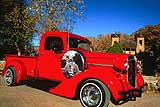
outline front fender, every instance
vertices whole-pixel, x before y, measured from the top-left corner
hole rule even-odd
[[[86,70],[77,75],[74,76],[70,78],[66,78],[65,80],[61,81],[61,82],[57,87],[50,89],[50,92],[55,94],[59,94],[58,95],[70,98],[74,98],[76,95],[77,88],[81,85],[80,84],[89,79],[95,79],[99,81],[100,81],[106,85],[110,91],[114,98],[118,97],[118,92],[122,90],[123,89],[123,85],[117,77],[113,70],[115,70],[111,67],[98,67],[94,68],[89,68]]]
[[[22,62],[14,60],[15,61],[11,61],[7,62],[5,66],[3,72],[2,70],[2,75],[3,77],[6,71],[9,67],[14,67],[16,71],[16,78],[17,76],[16,81],[17,85],[21,80],[26,80],[27,76],[26,78],[26,73],[24,69],[25,69]]]
[[[125,87],[124,86],[123,82],[120,80],[119,73],[116,72],[113,68],[114,67],[99,67],[99,70],[96,66],[96,72],[94,68],[91,72],[94,71],[94,72],[90,74],[91,78],[97,79],[98,80],[105,84],[108,89],[109,89],[111,93],[113,98],[116,99],[118,99],[120,97],[119,92],[123,90],[124,90]]]

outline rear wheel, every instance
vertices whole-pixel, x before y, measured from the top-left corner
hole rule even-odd
[[[14,67],[9,67],[6,71],[5,75],[4,76],[4,80],[5,84],[9,86],[13,86],[16,85],[16,71]]]
[[[107,107],[109,105],[110,97],[110,93],[108,89],[104,84],[100,82],[101,83],[97,82],[87,82],[83,84],[80,90],[80,101],[83,106],[84,107]]]

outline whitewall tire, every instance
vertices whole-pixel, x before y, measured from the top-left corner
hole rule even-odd
[[[93,81],[89,82],[85,82],[82,86],[79,93],[80,101],[83,107],[107,107],[109,105],[110,97],[111,96],[109,91],[107,87],[101,82],[98,82]]]

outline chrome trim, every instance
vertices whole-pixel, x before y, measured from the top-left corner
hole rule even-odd
[[[137,58],[136,57],[131,55],[131,56],[128,57],[127,62],[129,65],[129,66],[127,78],[129,79],[127,79],[130,85],[134,88],[138,87],[137,86],[136,79],[136,66]],[[135,81],[132,80],[133,78],[134,80]],[[131,64],[129,64],[129,63],[130,63]],[[130,70],[131,70],[131,71],[130,72]],[[131,78],[131,79],[130,80],[130,78]]]
[[[113,67],[113,65],[111,64],[100,64],[88,63],[89,66],[106,66]]]

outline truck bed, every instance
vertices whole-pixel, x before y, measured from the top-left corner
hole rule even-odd
[[[25,56],[11,55],[6,55],[5,59],[6,57],[6,62],[5,67],[3,71],[7,71],[5,70],[10,66],[14,66],[12,67],[16,66],[17,67],[16,63],[17,64],[20,64],[21,68],[22,71],[20,71],[26,74],[26,76],[35,76],[36,63],[37,61],[36,62],[37,56]],[[9,64],[11,65],[8,65]],[[4,75],[4,72],[3,73]]]

